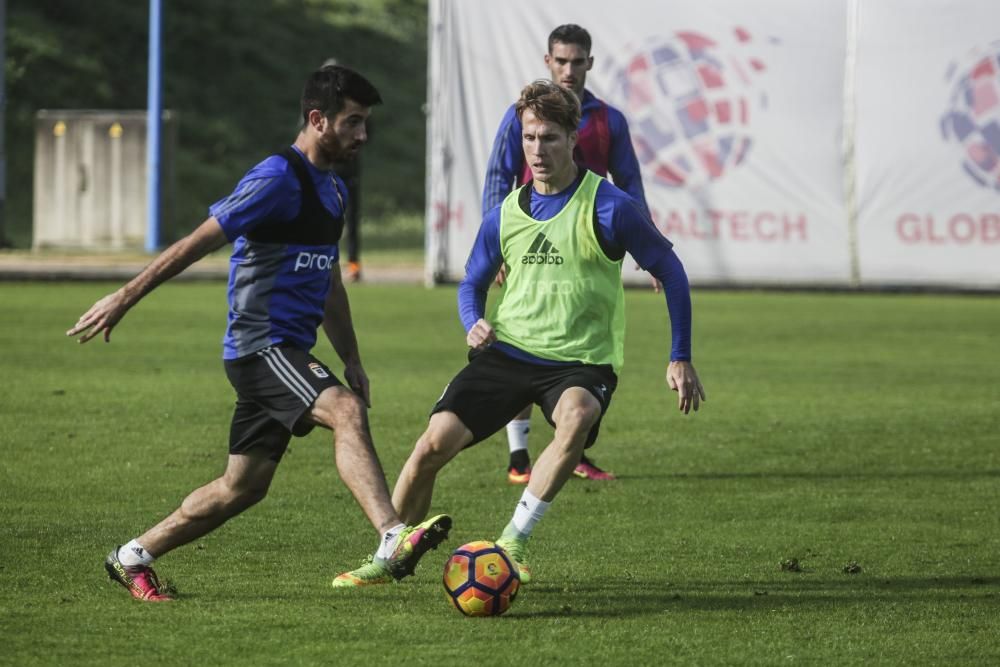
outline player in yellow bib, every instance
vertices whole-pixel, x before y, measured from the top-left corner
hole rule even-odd
[[[512,519],[497,540],[517,564],[524,584],[533,578],[527,563],[527,542],[535,526],[575,468],[585,448],[593,444],[617,383],[617,374],[623,363],[624,299],[620,275],[622,260],[626,252],[664,284],[673,335],[666,381],[679,395],[678,407],[685,415],[706,398],[690,357],[690,298],[686,274],[670,243],[658,232],[635,200],[606,180],[577,165],[572,158],[580,116],[580,102],[574,93],[549,81],[537,81],[525,87],[515,108],[522,125],[522,146],[533,180],[514,192],[485,216],[459,289],[459,308],[470,349],[470,363],[454,378],[432,410],[429,423],[402,470],[393,492],[393,504],[406,523],[417,523],[429,512],[435,479],[442,467],[462,450],[501,430],[526,404],[537,404],[555,429],[554,438],[538,458]],[[486,292],[502,263],[508,276],[492,322],[485,320]],[[357,571],[340,576],[363,577]]]
[[[536,220],[520,208],[525,196],[531,196],[527,185],[503,202],[500,218],[500,242],[502,257],[510,258],[508,278],[497,307],[494,330],[497,339],[537,357],[557,361],[611,366],[616,374],[623,364],[624,310],[620,259],[609,258],[602,250],[593,229],[595,196],[602,177],[582,169],[582,179],[575,192],[555,216],[545,221]]]
[[[544,61],[553,82],[575,93],[581,102],[581,116],[574,153],[574,161],[601,176],[609,176],[616,186],[634,198],[644,212],[648,212],[639,165],[633,146],[627,121],[621,111],[594,96],[586,87],[587,75],[594,65],[594,58],[591,54],[592,40],[588,31],[577,24],[564,24],[555,28],[549,35]],[[484,217],[516,187],[533,179],[521,148],[522,126],[515,104],[511,104],[501,120],[487,164],[482,201]],[[532,409],[530,403],[506,427],[510,455],[506,472],[510,484],[527,484],[530,479],[531,463],[528,446]],[[582,479],[594,481],[610,481],[615,479],[614,473],[603,469],[584,453],[573,474]],[[497,284],[502,285],[506,275],[503,267],[497,276]]]

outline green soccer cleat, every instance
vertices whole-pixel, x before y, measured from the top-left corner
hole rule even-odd
[[[441,514],[414,526],[405,527],[397,537],[393,552],[389,559],[380,559],[369,555],[359,568],[339,575],[332,581],[333,588],[352,588],[369,585],[385,584],[412,574],[421,557],[429,550],[434,549],[447,538],[452,522],[451,517]]]
[[[338,575],[332,582],[333,588],[350,588],[370,585],[391,583],[393,579],[385,561],[374,559],[370,554],[357,569]]]
[[[532,580],[531,570],[527,564],[527,544],[528,538],[509,538],[501,537],[496,542],[508,555],[514,563],[519,572],[521,584],[529,584]]]
[[[409,526],[402,530],[397,539],[396,546],[386,565],[392,577],[398,580],[413,574],[414,569],[422,556],[428,551],[437,548],[439,544],[446,539],[452,525],[452,520],[448,515],[440,514],[414,526]]]

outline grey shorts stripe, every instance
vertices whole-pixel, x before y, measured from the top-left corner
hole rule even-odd
[[[258,449],[269,454],[272,460],[279,461],[291,438],[307,435],[317,425],[309,416],[310,407],[319,395],[328,388],[344,386],[325,364],[305,350],[279,343],[236,359],[228,359],[224,361],[227,378],[238,395],[230,429],[230,454],[243,454]]]
[[[307,405],[311,405],[316,398],[318,394],[298,373],[281,352],[279,348],[271,347],[258,352],[282,383],[286,386]]]

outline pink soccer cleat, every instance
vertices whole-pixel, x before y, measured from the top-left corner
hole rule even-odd
[[[152,568],[145,566],[132,567],[126,568],[117,557],[119,547],[115,547],[107,557],[104,564],[110,579],[124,586],[134,598],[144,601],[156,602],[163,601],[173,601],[174,599],[160,583],[157,576]]]
[[[591,460],[584,456],[574,469],[573,474],[580,478],[595,481],[612,481],[617,479],[613,473],[602,470]]]

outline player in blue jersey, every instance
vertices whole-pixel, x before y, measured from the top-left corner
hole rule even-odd
[[[554,29],[548,37],[548,52],[543,56],[553,82],[575,93],[581,101],[582,113],[574,156],[576,162],[601,176],[611,176],[615,185],[633,197],[641,209],[648,214],[638,161],[632,145],[628,126],[623,113],[598,98],[585,88],[587,73],[592,69],[591,38],[586,29],[574,24],[565,24]],[[531,175],[521,147],[522,123],[515,110],[515,104],[510,106],[504,115],[496,135],[487,167],[482,206],[484,216],[501,202],[515,187],[531,180]],[[532,406],[528,405],[506,428],[510,453],[508,480],[514,484],[526,484],[530,478],[530,460],[527,444]],[[584,454],[574,472],[577,477],[598,481],[614,480],[614,475],[601,469]],[[503,284],[504,270],[502,266],[497,279],[498,284]]]
[[[228,291],[229,311],[223,356],[226,373],[238,396],[231,424],[228,465],[222,476],[189,494],[173,513],[130,542],[111,551],[104,564],[109,576],[142,601],[170,601],[151,566],[154,559],[206,534],[263,499],[292,436],[304,436],[317,425],[333,430],[337,472],[381,537],[376,554],[367,565],[369,578],[389,580],[410,575],[422,555],[446,538],[452,520],[443,514],[413,526],[403,524],[393,506],[368,427],[369,381],[363,368],[338,261],[346,194],[344,183],[331,171],[333,163],[354,158],[367,139],[365,123],[373,106],[382,102],[379,93],[363,76],[347,68],[334,66],[321,68],[308,77],[301,98],[303,126],[293,145],[253,167],[226,198],[209,207],[209,217],[189,235],[166,249],[132,281],[95,303],[67,333],[83,343],[102,333],[107,343],[113,328],[148,292],[209,253],[233,242]],[[344,385],[325,364],[311,354],[320,325],[344,364]],[[339,581],[334,586],[357,585],[350,581]]]
[[[497,540],[517,564],[523,584],[533,577],[527,561],[527,544],[533,530],[579,462],[582,452],[595,442],[602,419],[610,404],[624,357],[624,296],[620,272],[626,251],[663,284],[672,328],[666,382],[678,395],[678,409],[686,414],[699,408],[706,395],[691,360],[691,302],[686,274],[669,241],[663,237],[631,196],[572,160],[581,108],[573,93],[548,81],[538,81],[524,88],[516,110],[523,124],[522,147],[534,179],[487,213],[474,243],[458,293],[460,318],[466,330],[471,360],[446,387],[393,489],[393,502],[405,522],[419,521],[430,509],[435,481],[442,468],[463,450],[497,433],[526,404],[537,403],[556,433],[539,458],[510,521]],[[509,266],[504,289],[488,322],[485,312],[486,293],[502,262]]]

